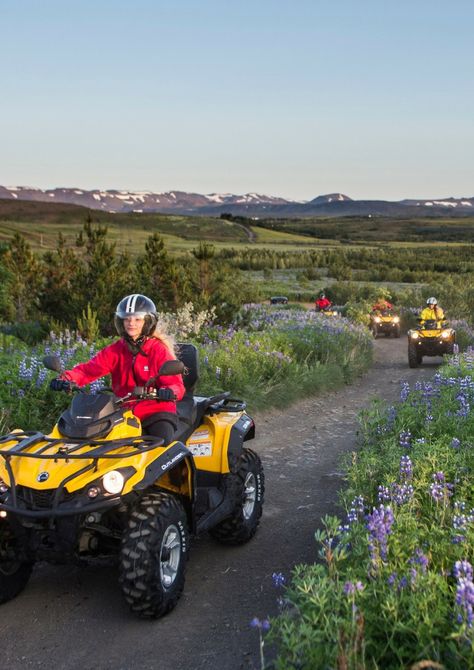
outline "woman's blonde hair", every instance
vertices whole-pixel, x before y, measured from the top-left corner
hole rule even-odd
[[[172,355],[175,359],[177,356],[177,344],[174,337],[166,331],[164,323],[158,322],[153,333],[149,336],[162,342]]]

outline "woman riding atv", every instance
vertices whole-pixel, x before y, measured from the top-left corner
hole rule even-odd
[[[62,372],[60,376],[51,381],[50,388],[57,391],[69,390],[72,382],[81,387],[101,377],[111,374],[112,380],[112,388],[116,396],[124,397],[138,386],[146,386],[149,379],[156,376],[164,362],[176,359],[173,339],[159,328],[156,307],[152,300],[142,294],[132,294],[122,299],[117,306],[114,319],[116,329],[121,339],[107,346],[96,354],[90,361],[80,364],[69,370]],[[170,443],[177,428],[176,401],[183,397],[185,390],[181,375],[174,375],[154,381],[157,388],[157,400],[146,400],[133,403],[134,414],[141,420],[145,433],[163,438],[165,445]]]
[[[380,313],[381,312],[385,312],[390,310],[393,309],[393,304],[384,298],[380,298],[373,304],[372,308],[372,312]]]
[[[315,310],[318,311],[324,311],[330,308],[332,304],[332,303],[326,296],[324,292],[321,292],[318,298],[315,302]]]
[[[434,297],[429,297],[426,303],[426,307],[422,311],[420,315],[420,322],[422,326],[426,321],[436,321],[438,325],[441,322],[446,318],[442,309],[437,303],[437,299]]]

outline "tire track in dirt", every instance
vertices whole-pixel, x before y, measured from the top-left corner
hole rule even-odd
[[[336,391],[303,400],[286,410],[275,410],[255,415],[258,436],[250,445],[261,454],[266,474],[266,498],[261,526],[254,539],[242,547],[222,547],[207,537],[193,541],[184,595],[175,610],[161,620],[152,622],[137,620],[127,610],[118,588],[116,568],[39,565],[23,594],[0,609],[0,652],[3,666],[15,670],[55,666],[59,670],[206,670],[212,667],[221,670],[260,669],[258,635],[248,624],[255,615],[261,618],[277,614],[276,593],[272,583],[272,572],[281,572],[288,576],[295,564],[314,561],[316,554],[314,532],[324,514],[337,513],[337,492],[344,485],[340,461],[342,454],[356,449],[357,414],[377,396],[391,402],[398,400],[401,382],[430,378],[442,359],[429,359],[420,369],[408,369],[405,340],[380,339],[375,341],[375,363],[369,372],[353,384]]]

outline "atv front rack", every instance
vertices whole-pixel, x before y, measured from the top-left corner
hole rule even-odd
[[[24,431],[12,433],[0,438],[0,455],[5,460],[5,467],[10,479],[9,485],[11,494],[10,504],[0,503],[1,509],[15,512],[23,516],[38,517],[62,516],[77,513],[78,509],[73,507],[60,511],[58,506],[67,491],[66,486],[69,481],[89,471],[98,471],[98,460],[103,459],[120,459],[129,458],[154,449],[163,444],[164,439],[153,436],[139,436],[132,438],[99,441],[87,439],[57,438],[47,437],[41,433]],[[74,459],[91,461],[81,468],[63,479],[54,491],[43,491],[44,495],[50,495],[49,506],[46,510],[33,510],[25,509],[18,505],[18,488],[11,464],[12,457],[57,460],[67,461]],[[96,502],[91,502],[82,505],[81,512],[87,512],[118,504],[121,494],[114,495]],[[8,449],[2,449],[1,445],[8,442],[17,442],[14,446]],[[83,448],[88,446],[92,448],[83,453],[74,453]],[[44,453],[48,450],[57,446],[58,450],[54,453]],[[110,452],[125,448],[129,449],[119,454]],[[41,495],[41,492],[35,490],[29,493]],[[35,447],[35,451],[25,451]]]
[[[75,459],[128,458],[153,449],[163,444],[163,438],[143,435],[132,438],[109,440],[101,440],[65,438],[50,438],[39,432],[29,431],[11,433],[0,438],[0,455],[7,461],[11,456],[15,456],[44,459],[64,460]],[[17,441],[16,446],[8,449],[2,449],[1,445],[5,443]],[[129,447],[129,451],[118,454],[112,454],[108,452]],[[89,451],[79,454],[75,452],[87,446],[94,447]],[[43,453],[58,445],[58,452],[51,454]],[[35,451],[25,451],[35,446],[39,448]]]

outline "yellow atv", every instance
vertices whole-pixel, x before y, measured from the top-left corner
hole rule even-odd
[[[386,338],[392,336],[399,338],[401,333],[400,322],[400,317],[392,312],[391,310],[384,310],[371,313],[370,316],[370,329],[374,337],[377,338],[379,334],[384,334]]]
[[[408,360],[410,368],[415,368],[422,363],[423,356],[441,356],[445,354],[453,354],[455,350],[456,335],[455,330],[447,326],[447,324],[431,320],[427,320],[422,323],[421,319],[418,328],[412,329],[408,331]]]
[[[254,421],[245,413],[245,402],[229,399],[229,392],[212,397],[193,396],[198,376],[197,349],[192,345],[181,345],[180,361],[166,362],[159,375],[175,375],[184,371],[185,397],[177,403],[179,423],[175,441],[165,446],[161,438],[142,434],[140,422],[127,406],[127,400],[148,399],[156,396],[152,378],[147,387],[138,387],[127,398],[117,398],[108,389],[95,394],[84,392],[74,394],[71,404],[49,434],[16,430],[0,438],[0,603],[13,599],[25,586],[36,561],[81,563],[99,557],[118,558],[120,587],[132,611],[143,617],[158,618],[175,606],[183,590],[190,536],[207,531],[220,542],[235,545],[247,542],[256,532],[262,512],[264,493],[264,474],[259,456],[243,444],[255,435]],[[48,356],[44,362],[51,369],[60,370],[59,359]]]

